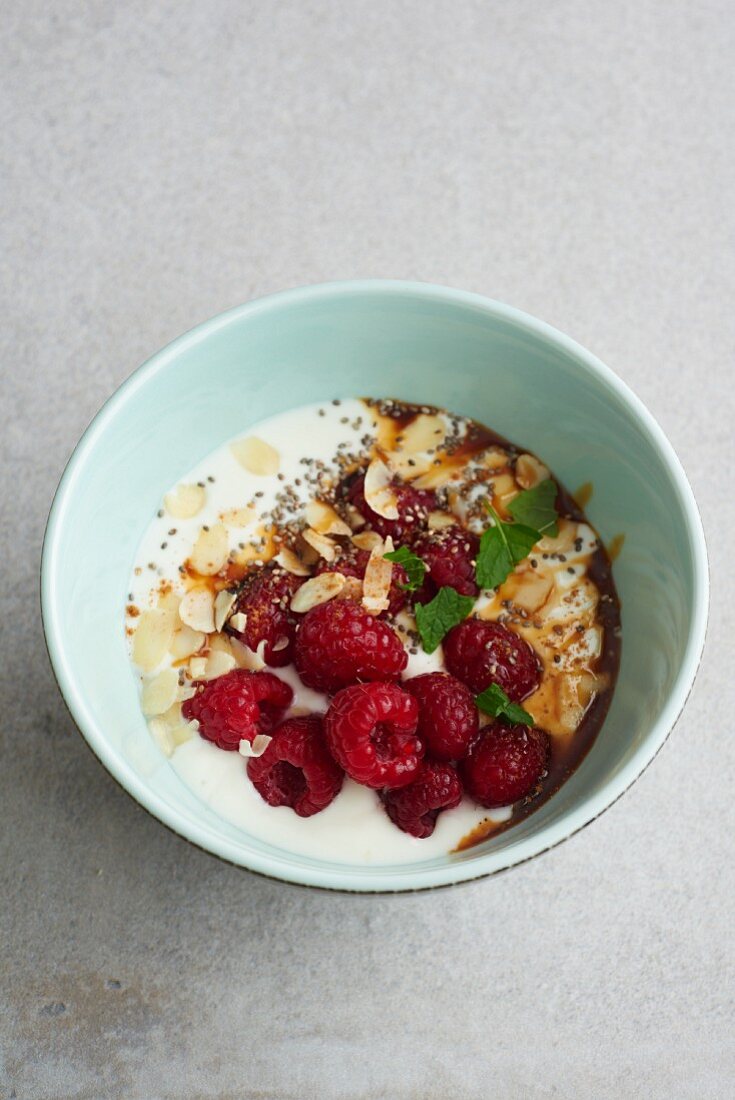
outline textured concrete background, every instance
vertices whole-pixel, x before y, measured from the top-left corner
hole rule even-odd
[[[9,0],[3,8],[0,97],[3,188],[0,265],[4,302],[2,340],[2,768],[0,1098],[321,1098],[731,1097],[733,1074],[733,602],[733,419],[735,130],[731,103],[735,18],[729,0],[580,0],[164,3]],[[98,406],[140,361],[185,329],[232,304],[287,286],[358,275],[410,277],[471,288],[537,313],[597,352],[642,396],[667,431],[690,474],[708,532],[714,585],[706,660],[684,716],[655,764],[612,811],[565,846],[505,876],[432,895],[386,898],[338,896],[281,886],[222,864],[170,834],[117,788],[77,735],[56,691],[44,652],[36,598],[39,547],[52,492],[73,445]]]

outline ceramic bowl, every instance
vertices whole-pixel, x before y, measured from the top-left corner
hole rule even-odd
[[[193,329],[142,365],[105,404],[81,439],[64,473],[49,518],[42,563],[42,609],[49,652],[62,693],[80,730],[105,767],[140,804],[181,836],[231,862],[294,883],[367,892],[415,890],[477,878],[518,864],[566,839],[613,803],[654,758],[683,707],[694,678],[704,639],[708,598],[706,550],[700,518],[682,467],[655,419],[611,370],[569,338],[528,315],[473,294],[421,284],[367,280],[291,290],[236,308]],[[182,782],[152,740],[142,716],[122,629],[127,581],[141,534],[165,491],[205,455],[258,420],[299,404],[365,394],[436,404],[479,419],[503,435],[541,455],[569,490],[593,483],[588,513],[605,541],[626,536],[614,572],[622,604],[622,661],[618,683],[606,721],[591,751],[560,791],[517,826],[465,852],[401,865],[353,865],[306,858],[251,837],[204,806]]]

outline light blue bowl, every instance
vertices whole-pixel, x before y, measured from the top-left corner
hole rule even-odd
[[[361,891],[415,890],[471,879],[513,866],[557,844],[596,817],[625,791],[657,753],[683,706],[694,679],[704,640],[708,599],[706,548],[700,519],[687,479],[666,437],[642,404],[606,366],[570,339],[530,316],[473,294],[421,284],[367,280],[293,290],[239,307],[195,328],[149,360],[110,399],[84,434],[64,473],[49,518],[42,563],[42,607],[49,652],[64,697],[87,742],[119,783],[156,817],[192,842],[236,864],[290,882]],[[589,515],[606,541],[623,532],[626,542],[614,570],[623,610],[622,667],[609,714],[592,750],[562,789],[520,825],[466,852],[407,865],[360,866],[311,859],[265,844],[218,817],[186,788],[153,742],[141,714],[123,637],[123,610],[128,579],[139,538],[166,490],[206,454],[256,421],[299,404],[364,394],[436,404],[476,418],[542,456],[569,489],[593,482]]]

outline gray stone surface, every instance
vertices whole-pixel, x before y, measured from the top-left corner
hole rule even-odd
[[[728,0],[441,2],[170,3],[7,0],[0,48],[3,197],[0,254],[2,289],[2,702],[0,1098],[195,1098],[730,1097],[733,1077],[733,599],[733,417],[735,136],[731,101],[735,16]],[[285,887],[227,866],[170,834],[117,788],[77,735],[57,693],[45,656],[37,600],[39,548],[50,499],[66,458],[96,408],[138,363],[184,329],[230,305],[282,287],[355,275],[402,276],[472,288],[539,314],[593,349],[642,396],[667,431],[689,472],[708,530],[713,583],[712,615],[704,665],[684,716],[654,766],[608,814],[565,846],[500,878],[434,894],[393,898],[340,896]]]

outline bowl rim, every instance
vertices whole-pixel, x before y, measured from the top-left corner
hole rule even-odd
[[[367,279],[320,283],[277,292],[232,308],[204,321],[172,341],[142,364],[111,394],[91,421],[69,457],[53,498],[44,536],[41,560],[41,613],[48,653],[56,680],[72,718],[93,752],[127,793],[166,826],[195,845],[234,864],[275,879],[301,885],[356,892],[410,892],[482,878],[516,866],[566,840],[609,808],[637,779],[660,750],[683,709],[697,673],[705,640],[709,602],[709,577],[706,544],[701,517],[689,481],[670,441],[642,401],[610,368],[576,341],[538,318],[481,294],[418,281]],[[574,358],[622,401],[663,461],[671,477],[685,521],[694,570],[694,604],[684,654],[672,688],[658,718],[624,767],[566,814],[537,833],[498,852],[481,853],[474,859],[427,868],[417,864],[396,865],[394,869],[356,868],[345,865],[304,866],[288,854],[242,853],[235,843],[218,836],[208,825],[188,821],[175,807],[150,790],[144,779],[113,751],[76,689],[63,647],[54,581],[57,548],[67,508],[84,460],[111,418],[130,396],[183,350],[247,316],[321,299],[385,293],[468,307],[509,322]]]

